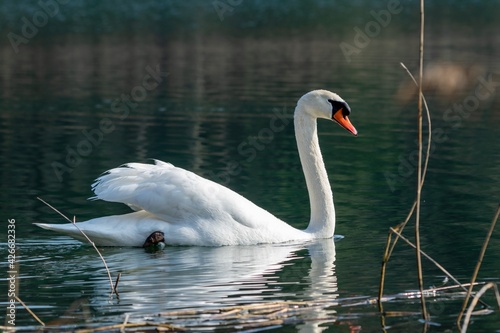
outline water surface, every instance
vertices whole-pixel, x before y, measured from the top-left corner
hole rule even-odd
[[[415,195],[415,173],[410,162],[416,147],[416,101],[401,97],[401,88],[411,82],[399,65],[402,60],[413,72],[417,64],[417,35],[404,23],[414,16],[406,10],[349,62],[338,47],[341,41],[351,42],[355,34],[351,27],[363,25],[369,18],[370,7],[359,7],[357,18],[345,18],[344,26],[336,35],[308,25],[286,34],[286,21],[277,22],[274,31],[263,13],[260,30],[241,27],[231,33],[215,24],[237,24],[238,7],[228,21],[204,21],[205,10],[193,21],[203,25],[187,27],[185,17],[161,29],[143,22],[129,31],[123,21],[115,17],[116,24],[97,23],[92,10],[85,11],[97,27],[110,28],[91,32],[86,24],[67,23],[67,33],[56,32],[60,19],[53,21],[16,54],[7,44],[1,52],[0,141],[2,219],[15,219],[19,266],[19,297],[47,323],[70,325],[120,323],[127,312],[134,321],[162,312],[191,309],[202,311],[230,306],[283,301],[307,301],[319,305],[274,329],[305,331],[379,331],[380,321],[376,306],[368,301],[377,295],[380,265],[388,229],[404,219]],[[118,204],[88,201],[92,181],[102,172],[123,163],[155,158],[167,161],[228,186],[298,228],[307,227],[309,203],[294,138],[292,116],[296,100],[308,90],[323,88],[337,92],[352,106],[351,120],[360,133],[357,138],[326,120],[318,125],[321,146],[334,193],[337,215],[336,233],[346,237],[339,241],[215,248],[169,247],[157,254],[131,248],[101,248],[114,278],[120,271],[119,298],[109,295],[109,280],[100,260],[91,246],[33,227],[33,222],[64,223],[63,219],[36,199],[38,195],[78,222],[98,216],[129,212],[128,208]],[[500,160],[498,87],[494,87],[487,97],[479,99],[476,94],[484,80],[499,82],[497,34],[475,34],[465,29],[451,35],[455,24],[437,27],[430,19],[430,31],[447,31],[450,40],[428,33],[426,55],[428,63],[454,63],[468,73],[463,84],[450,91],[437,87],[426,90],[435,128],[441,135],[434,141],[422,201],[422,243],[425,250],[464,283],[470,278],[481,246],[499,200]],[[416,289],[415,252],[400,242],[389,265],[386,292],[387,296]],[[460,294],[432,296],[428,303],[436,333],[452,329],[462,301]],[[386,319],[391,332],[421,332],[417,301],[405,297],[386,303],[387,310],[409,311],[404,315]],[[500,244],[493,236],[479,279],[498,282]],[[475,330],[487,332],[498,330],[500,320],[498,312],[474,318]],[[444,274],[425,261],[425,286],[441,285]],[[17,326],[28,326],[37,324],[27,312],[17,307]],[[469,103],[475,95],[479,103],[464,113],[446,110]],[[204,323],[198,317],[191,322],[179,320],[179,325],[214,327],[216,322]],[[272,120],[278,116],[284,126],[266,137]],[[157,73],[157,85],[144,89],[144,77]],[[491,29],[487,14],[478,29]],[[248,7],[241,6],[241,20],[249,17]],[[14,19],[3,31],[19,29]],[[7,229],[0,233],[4,246],[7,241]],[[0,284],[6,292],[9,285],[4,277]],[[442,13],[437,5],[429,17]],[[8,271],[8,261],[3,261],[1,270]],[[260,146],[249,145],[258,138]],[[242,151],[242,144],[253,149]],[[0,305],[9,304],[5,296]],[[485,299],[493,304],[491,294]]]

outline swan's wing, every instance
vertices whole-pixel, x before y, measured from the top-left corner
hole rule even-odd
[[[96,196],[91,199],[101,199],[107,201],[124,203],[135,210],[142,209],[157,216],[162,219],[171,223],[179,223],[201,219],[221,221],[233,220],[248,227],[255,228],[265,219],[274,218],[271,214],[255,205],[245,198],[225,187],[181,168],[177,168],[171,164],[156,160],[154,164],[130,163],[108,171],[96,180],[92,187]]]

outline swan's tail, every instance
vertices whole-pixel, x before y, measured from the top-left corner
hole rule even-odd
[[[73,223],[57,224],[35,223],[33,224],[44,229],[54,231],[74,238],[84,243],[89,243],[89,242],[85,235],[97,246],[121,246],[125,245],[134,246],[139,246],[142,244],[136,244],[133,242],[127,243],[127,240],[122,241],[120,234],[115,231],[120,228],[113,229],[113,226],[108,226],[104,225],[100,228],[96,228],[94,221],[78,222],[78,229]]]
[[[53,231],[67,235],[84,242],[88,242],[86,239],[78,229],[72,223],[60,224],[35,223],[33,224],[37,226],[44,229]]]
[[[77,222],[76,225],[72,223],[55,224],[39,223],[35,223],[36,226],[44,229],[53,231],[70,236],[85,243],[89,243],[85,236],[86,235],[98,246],[124,246],[141,247],[144,243],[147,237],[156,231],[167,232],[168,223],[158,219],[145,211],[141,211],[122,215],[106,216],[82,222]]]

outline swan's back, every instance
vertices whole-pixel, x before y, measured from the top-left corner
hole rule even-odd
[[[92,187],[96,196],[92,198],[113,202],[120,202],[126,204],[135,210],[144,210],[170,223],[183,223],[201,218],[209,219],[221,218],[220,213],[234,214],[235,219],[246,226],[253,227],[243,213],[249,209],[260,208],[238,194],[216,183],[183,169],[161,161],[155,160],[155,164],[130,163],[108,171],[96,180]]]
[[[241,238],[251,238],[255,234],[264,239],[280,233],[295,229],[237,193],[223,186],[183,169],[161,161],[155,160],[155,164],[130,163],[110,170],[97,179],[92,187],[96,195],[93,199],[101,199],[107,201],[124,203],[136,210],[143,210],[170,224],[170,229],[186,227],[194,235],[198,229],[205,236],[224,239],[226,243],[242,243]],[[169,232],[165,232],[167,238]]]

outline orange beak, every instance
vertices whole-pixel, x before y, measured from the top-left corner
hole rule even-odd
[[[334,120],[341,126],[350,132],[354,135],[357,136],[357,131],[353,125],[352,125],[347,116],[343,115],[343,109],[339,109],[333,116],[333,120]]]

